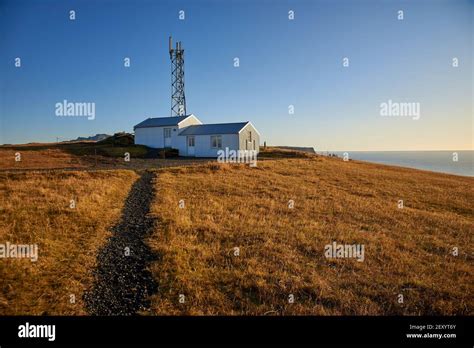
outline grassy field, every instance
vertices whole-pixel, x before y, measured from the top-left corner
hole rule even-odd
[[[206,159],[190,158],[177,158],[175,150],[163,150],[152,149],[139,145],[112,144],[105,141],[99,143],[85,141],[74,143],[46,143],[0,146],[0,170],[7,171],[41,170],[48,169],[121,169],[142,170],[152,168],[158,168],[170,166],[190,165],[207,161]],[[130,154],[129,162],[125,160],[125,153]]]
[[[33,172],[23,173],[0,173],[0,243],[38,244],[38,259],[35,263],[27,259],[0,259],[0,315],[68,315],[85,314],[82,299],[83,291],[90,285],[92,278],[91,272],[95,264],[98,249],[110,234],[107,229],[119,219],[124,200],[129,189],[138,176],[133,171],[59,172],[46,173]],[[75,200],[75,208],[71,208],[71,199]]]
[[[84,168],[89,164],[85,158],[81,158],[56,147],[52,146],[48,148],[38,148],[34,146],[23,147],[19,146],[14,148],[8,147],[0,147],[0,169],[40,169],[63,168],[68,168],[72,167],[77,168]]]
[[[0,146],[0,169],[47,169],[76,168],[81,169],[98,165],[114,165],[118,164],[125,165],[129,164],[124,161],[125,153],[129,153],[131,159],[138,159],[144,157],[148,152],[148,147],[137,145],[125,145],[105,143],[98,143],[85,141],[74,143],[46,143]]]
[[[461,177],[331,158],[304,156],[309,158],[260,161],[255,169],[240,165],[207,165],[199,167],[160,170],[155,184],[157,196],[151,211],[162,221],[148,242],[161,257],[152,267],[152,272],[159,283],[159,291],[152,299],[152,313],[170,315],[186,314],[271,315],[381,315],[404,314],[444,315],[473,314],[474,298],[473,240],[472,235],[474,220],[472,207],[474,178]],[[364,262],[353,259],[327,259],[323,248],[334,241],[340,244],[363,244],[365,249]],[[459,255],[453,256],[453,247],[458,247]],[[403,200],[403,208],[398,207],[399,200]]]
[[[160,258],[151,265],[152,274],[158,285],[158,292],[151,297],[151,315],[216,315],[350,315],[433,314],[450,315],[474,313],[473,225],[474,178],[464,177],[316,156],[305,153],[268,148],[261,155],[257,167],[163,159],[137,159],[134,167],[159,168],[169,165],[180,167],[156,169],[154,182],[156,193],[151,212],[159,222],[148,243]],[[27,145],[21,156],[29,165],[24,172],[0,171],[0,243],[39,244],[39,257],[37,263],[26,259],[0,259],[0,315],[41,314],[76,315],[85,314],[82,298],[83,291],[90,287],[98,250],[105,244],[111,227],[118,222],[124,202],[138,174],[130,170],[81,171],[33,171],[28,168],[90,168],[91,163],[87,155],[74,154],[51,144]],[[331,259],[325,257],[324,246],[333,243],[364,245],[364,260],[360,262],[353,258]],[[0,159],[11,158],[18,149],[1,147]],[[76,208],[70,208],[70,199],[76,199]],[[456,246],[459,255],[452,255]]]

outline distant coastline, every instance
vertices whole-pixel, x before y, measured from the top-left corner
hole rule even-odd
[[[426,170],[443,173],[474,177],[474,151],[470,150],[454,150],[450,151],[326,151],[319,151],[316,153],[324,155],[329,154],[334,154],[343,158],[346,152],[350,159],[391,165]],[[455,159],[455,153],[457,153],[457,162]]]

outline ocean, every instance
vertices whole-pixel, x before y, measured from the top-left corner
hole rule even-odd
[[[344,153],[347,152],[350,159],[365,161],[411,168],[427,170],[437,172],[453,174],[465,176],[474,176],[474,151],[468,150],[466,151],[354,151],[340,151],[318,152],[320,154],[325,155],[328,153],[336,154],[340,157],[344,157]],[[455,153],[457,153],[457,161],[454,161]]]

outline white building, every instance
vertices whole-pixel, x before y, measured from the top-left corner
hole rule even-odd
[[[187,116],[155,118],[150,118],[138,124],[134,127],[135,135],[135,144],[147,146],[153,148],[170,148],[179,150],[179,156],[212,157],[217,157],[219,150],[254,150],[258,154],[260,142],[260,135],[251,122],[230,123],[218,124],[204,124],[195,116],[191,114]]]

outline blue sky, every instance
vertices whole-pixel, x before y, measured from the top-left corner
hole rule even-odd
[[[473,1],[410,0],[406,1],[277,1],[262,0],[206,1],[135,1],[0,0],[0,143],[64,140],[101,133],[132,130],[134,125],[148,117],[170,116],[170,65],[167,40],[169,35],[182,42],[185,49],[185,70],[187,111],[196,115],[205,123],[252,121],[269,145],[313,146],[318,150],[473,150],[472,102],[473,98]],[[94,121],[81,117],[56,117],[55,104],[65,99],[72,102],[95,102],[96,114]],[[420,103],[420,119],[380,116],[380,104],[387,101]],[[124,57],[131,57],[131,68],[124,68]],[[76,10],[76,21],[69,20],[69,10]],[[397,20],[398,10],[404,10],[404,20]],[[349,67],[342,67],[343,57],[349,57]],[[288,10],[295,12],[295,20],[288,20]],[[15,67],[15,57],[21,57],[21,68]],[[185,21],[178,18],[179,10],[185,10]],[[238,69],[233,65],[235,56],[241,61]],[[458,58],[459,67],[452,67],[453,57]],[[294,115],[288,112],[289,105],[294,105]]]

